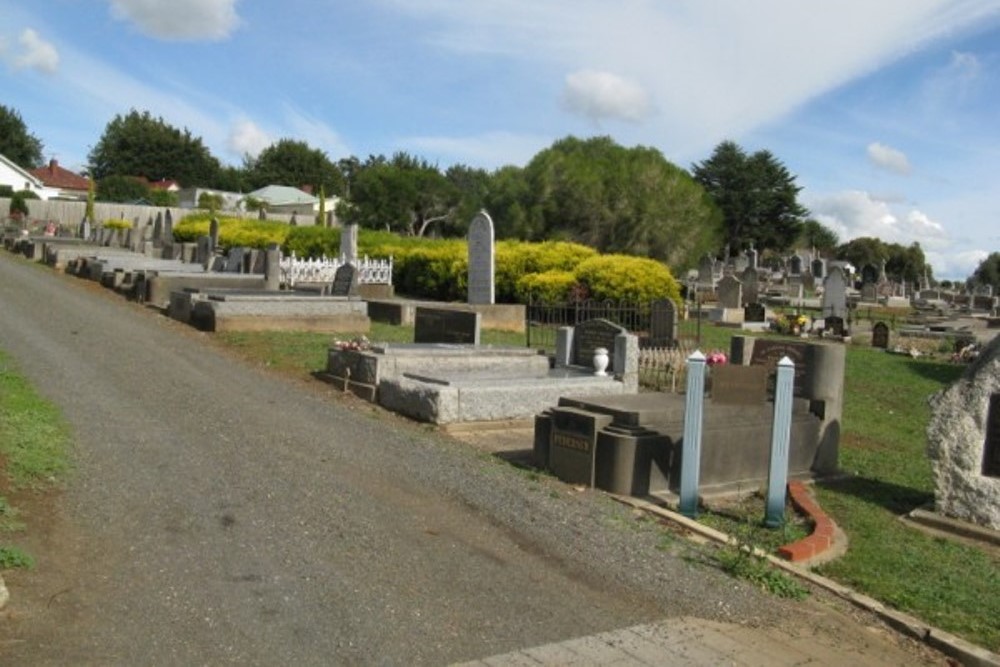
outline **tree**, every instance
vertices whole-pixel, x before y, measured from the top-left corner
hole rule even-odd
[[[382,156],[372,156],[358,170],[351,184],[350,198],[338,207],[337,214],[341,219],[370,228],[384,228],[411,236],[423,236],[433,223],[446,224],[453,220],[460,197],[458,190],[435,166],[401,151],[388,160]]]
[[[735,255],[740,249],[753,244],[760,250],[787,250],[799,236],[806,211],[796,200],[801,188],[795,185],[795,178],[769,151],[761,150],[749,155],[733,141],[724,141],[718,145],[709,159],[691,166],[696,181],[702,185],[722,212],[725,227],[726,255]]]
[[[676,269],[691,266],[702,253],[715,250],[721,241],[721,216],[704,191],[686,172],[666,160],[658,150],[645,147],[623,148],[607,136],[583,140],[568,136],[536,155],[524,170],[524,199],[508,208],[523,216],[523,222],[517,224],[530,240],[563,238],[584,243],[602,251],[642,255],[663,261]],[[512,172],[507,172],[507,187],[519,188]]]
[[[840,242],[837,235],[834,231],[823,225],[814,219],[810,218],[803,223],[801,232],[798,239],[798,243],[802,246],[812,248],[822,254],[829,254],[836,250]]]
[[[0,153],[23,168],[32,169],[42,164],[43,160],[42,150],[43,144],[39,139],[30,133],[20,115],[16,110],[0,105]]]
[[[208,211],[212,214],[221,209],[224,203],[224,200],[221,194],[206,192],[201,192],[198,197],[197,207]]]
[[[994,294],[1000,293],[1000,252],[992,252],[984,259],[979,264],[967,282],[971,285],[993,285]]]
[[[873,237],[859,237],[837,247],[835,254],[837,259],[850,262],[859,272],[867,265],[871,265],[877,268],[881,266],[881,262],[887,259],[888,255],[885,245],[880,239]]]
[[[270,185],[285,185],[295,187],[308,186],[315,192],[322,187],[330,194],[341,195],[345,192],[344,178],[340,170],[334,165],[323,151],[311,148],[304,142],[287,139],[282,139],[262,151],[255,159],[247,160],[245,167],[248,182],[254,188],[261,188]]]
[[[858,237],[836,248],[836,258],[848,261],[860,271],[868,264],[880,270],[884,261],[887,278],[898,281],[906,281],[915,285],[930,269],[919,243],[914,243],[909,246],[893,243],[886,243],[875,237]]]
[[[199,137],[193,137],[187,129],[179,130],[169,125],[161,118],[153,118],[148,111],[140,113],[134,109],[124,116],[118,115],[108,123],[102,136],[89,155],[91,177],[100,180],[112,175],[142,177],[152,180],[168,179],[177,180],[183,187],[194,186],[212,187],[220,175],[220,162],[210,154]]]
[[[137,178],[121,175],[110,175],[100,180],[97,185],[96,198],[99,201],[127,203],[143,200],[148,200],[150,191],[147,185]]]
[[[9,215],[11,218],[18,219],[29,215],[29,209],[27,204],[27,200],[32,199],[39,199],[38,195],[34,192],[29,190],[21,190],[13,193],[9,203]]]

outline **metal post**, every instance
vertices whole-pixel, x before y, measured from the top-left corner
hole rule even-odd
[[[772,436],[765,521],[765,525],[770,528],[780,527],[784,522],[784,516],[789,453],[794,373],[794,363],[786,356],[779,361],[777,369]]]
[[[697,513],[704,397],[706,357],[697,349],[687,360],[687,382],[682,451],[679,508],[680,513],[690,518],[696,517]]]

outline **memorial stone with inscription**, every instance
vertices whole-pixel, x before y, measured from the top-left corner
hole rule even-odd
[[[468,345],[480,345],[480,336],[481,316],[478,312],[421,307],[417,307],[415,311],[414,328],[414,343],[432,343],[461,344]]]
[[[824,280],[824,290],[821,302],[822,313],[824,317],[846,317],[848,312],[847,305],[847,282],[841,267],[833,266],[829,270]]]
[[[676,341],[676,335],[678,318],[676,305],[672,299],[663,299],[652,302],[650,313],[650,344],[654,347],[673,347]]]
[[[889,348],[889,328],[887,324],[883,322],[878,322],[873,326],[872,333],[872,347],[876,348],[885,349]]]
[[[490,216],[484,211],[480,211],[471,222],[468,237],[468,304],[495,304],[495,264],[494,227]]]
[[[716,290],[720,307],[730,309],[742,308],[742,284],[738,279],[731,275],[726,275],[716,284]]]
[[[742,301],[746,304],[752,304],[759,301],[759,275],[757,269],[751,266],[746,268],[742,273],[740,277],[742,284]]]
[[[358,281],[357,270],[353,264],[345,263],[338,267],[331,285],[330,292],[331,296],[345,297],[356,296],[358,293]]]
[[[613,354],[616,338],[620,334],[628,333],[626,329],[610,321],[601,319],[595,319],[578,324],[574,329],[572,338],[573,348],[571,356],[573,365],[592,367],[594,353],[597,348],[604,348]]]
[[[932,398],[932,417],[927,429],[928,445],[935,485],[935,507],[937,511],[950,517],[1000,531],[1000,336],[995,336],[959,380]]]

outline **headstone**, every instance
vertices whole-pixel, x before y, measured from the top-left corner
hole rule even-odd
[[[801,275],[803,268],[803,260],[801,256],[797,255],[793,255],[789,261],[789,273],[792,275]]]
[[[872,335],[872,348],[888,349],[889,345],[889,327],[883,322],[878,322],[873,326]]]
[[[263,254],[264,256],[263,272],[265,277],[265,291],[278,291],[280,288],[280,275],[281,253],[280,247],[276,244],[270,244]]]
[[[358,283],[357,268],[352,264],[346,263],[339,266],[335,273],[330,292],[331,296],[338,296],[342,297],[351,296],[356,296],[358,292]]]
[[[246,251],[241,247],[232,247],[229,251],[227,257],[224,271],[228,273],[241,273],[243,269],[244,256]]]
[[[824,331],[836,336],[842,337],[846,335],[846,329],[844,317],[833,316],[825,317],[825,322]]]
[[[589,367],[593,366],[593,358],[595,350],[602,347],[610,352],[614,350],[616,338],[619,334],[627,333],[626,329],[607,320],[601,319],[594,319],[579,324],[574,328],[573,337],[573,352],[571,356],[573,365]]]
[[[769,375],[769,388],[773,390],[773,382],[778,363],[782,358],[787,357],[792,360],[795,365],[795,396],[803,396],[806,386],[805,377],[807,365],[808,344],[780,340],[758,339],[754,341],[750,362],[750,366],[759,365],[768,369]]]
[[[163,240],[168,243],[172,243],[174,239],[173,234],[173,225],[172,214],[169,208],[165,209],[162,233],[163,231]]]
[[[90,240],[92,232],[92,227],[91,223],[89,219],[84,218],[81,224],[80,229],[80,237],[86,241]]]
[[[567,407],[561,407],[552,410],[552,416],[549,446],[549,467],[558,478],[568,483],[593,487],[595,480],[595,462],[598,433],[611,423],[613,417]]]
[[[672,299],[663,299],[652,302],[650,309],[650,345],[654,347],[673,347],[676,341],[676,335],[678,318],[676,305]]]
[[[415,308],[414,330],[414,343],[441,343],[475,345],[479,345],[481,316],[478,312],[419,307]]]
[[[765,402],[768,396],[767,391],[768,369],[762,365],[752,366],[746,366],[730,364],[720,364],[710,367],[711,389],[711,397],[713,402],[719,404],[753,405]]]
[[[573,327],[564,326],[557,329],[556,338],[555,368],[564,368],[572,364],[572,351]]]
[[[196,261],[200,264],[207,270],[211,267],[213,254],[212,249],[211,236],[206,235],[198,237],[197,244]]]
[[[875,284],[879,281],[879,269],[875,266],[871,264],[866,264],[861,271],[861,277],[862,285]]]
[[[217,218],[213,217],[210,222],[209,235],[211,242],[211,247],[213,254],[219,247],[219,222]]]
[[[742,273],[740,279],[742,283],[743,287],[742,299],[743,303],[754,303],[759,301],[759,275],[756,267],[747,267]]]
[[[828,272],[824,280],[824,289],[821,304],[822,314],[826,317],[847,317],[847,281],[841,268],[833,265]]]
[[[764,305],[760,303],[755,302],[747,304],[744,308],[744,321],[750,323],[766,322],[766,310]]]
[[[748,268],[757,269],[759,265],[758,253],[751,242],[749,249],[746,251],[746,255],[748,262]]]
[[[345,226],[341,229],[340,244],[340,254],[344,261],[350,263],[356,263],[358,258],[358,224],[350,224]]]
[[[714,285],[714,260],[711,256],[706,254],[699,262],[698,269],[698,283],[704,286],[710,286]]]
[[[155,247],[161,247],[163,234],[163,220],[161,214],[158,212],[153,225],[152,239]]]
[[[825,278],[826,274],[826,261],[821,258],[815,258],[811,264],[811,272],[814,278],[819,279]]]
[[[494,227],[490,216],[484,211],[480,211],[471,222],[468,237],[468,304],[493,304],[495,300],[494,275],[495,266]]]
[[[716,289],[720,308],[737,309],[742,307],[742,283],[733,276],[729,275],[722,278],[716,285]]]
[[[935,507],[939,513],[994,530],[1000,530],[1000,423],[1000,336],[996,336],[980,353],[979,357],[969,365],[962,377],[949,387],[931,398],[932,415],[927,431],[929,456],[931,460],[935,487]]]

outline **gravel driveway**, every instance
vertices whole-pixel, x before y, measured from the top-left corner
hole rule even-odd
[[[830,619],[823,603],[784,603],[698,563],[696,549],[597,493],[576,491],[546,477],[536,478],[461,443],[315,386],[279,378],[234,359],[203,335],[88,283],[0,254],[0,345],[43,395],[60,405],[74,432],[76,471],[45,515],[28,517],[37,569],[6,574],[13,598],[0,625],[0,664],[341,664],[434,665],[467,660],[680,615],[822,634],[827,641],[883,653],[889,663],[914,657],[886,636]]]

